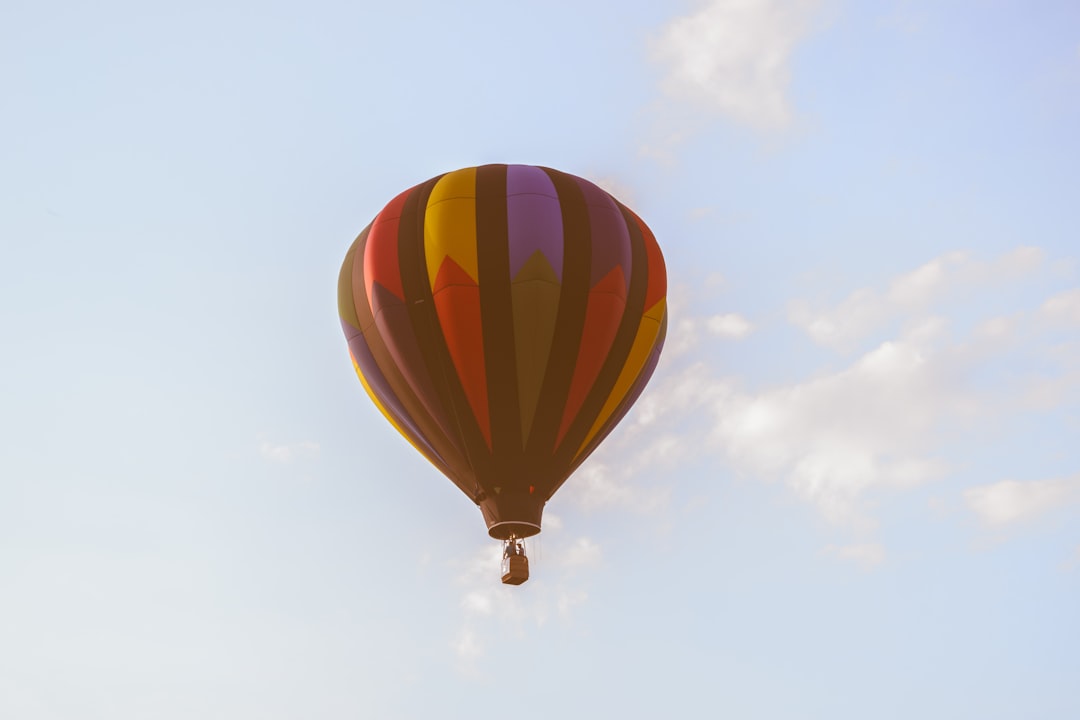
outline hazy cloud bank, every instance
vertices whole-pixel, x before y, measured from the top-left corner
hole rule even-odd
[[[804,368],[801,381],[755,387],[755,378],[736,379],[701,352],[695,340],[714,318],[687,316],[673,318],[675,351],[609,446],[605,445],[576,478],[571,496],[583,507],[618,506],[645,513],[666,508],[670,489],[653,469],[704,457],[718,459],[734,473],[784,485],[833,524],[865,534],[878,523],[872,503],[929,482],[951,477],[977,458],[980,437],[1023,416],[1034,422],[1052,422],[1045,413],[1077,401],[1080,379],[1069,334],[1079,325],[1080,289],[1046,293],[1043,298],[1005,315],[991,314],[958,330],[951,317],[957,304],[1014,287],[1037,288],[1044,257],[1040,248],[1020,247],[996,258],[982,259],[963,252],[950,252],[894,277],[882,286],[855,290],[837,305],[817,305],[797,299],[788,302],[790,324],[810,340],[847,358],[839,369]],[[966,491],[964,502],[990,526],[1030,517],[1075,496],[1075,480],[1020,482],[991,478],[995,482]],[[873,544],[832,549],[833,555],[871,566],[885,559]],[[867,345],[870,334],[885,332],[894,323],[888,339]]]

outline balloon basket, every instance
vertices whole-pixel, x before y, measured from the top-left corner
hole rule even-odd
[[[502,579],[502,583],[510,585],[519,585],[525,582],[529,577],[528,559],[524,555],[509,557],[504,564]]]
[[[502,583],[510,585],[519,585],[528,580],[529,576],[528,560],[526,556],[524,542],[519,538],[512,536],[504,542],[504,549],[502,563]]]

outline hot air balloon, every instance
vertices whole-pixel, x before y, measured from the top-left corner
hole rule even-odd
[[[661,251],[651,231],[635,213],[592,182],[551,168],[522,165],[486,165],[448,172],[402,192],[384,207],[349,247],[339,277],[339,311],[353,365],[369,397],[394,428],[479,507],[491,536],[504,542],[504,583],[519,584],[529,577],[522,539],[540,533],[543,506],[625,415],[655,370],[666,333],[666,271]]]

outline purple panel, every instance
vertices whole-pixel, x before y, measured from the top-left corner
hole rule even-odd
[[[618,264],[622,267],[625,282],[628,289],[632,272],[631,263],[631,247],[630,236],[623,216],[615,202],[608,194],[590,182],[577,178],[579,186],[583,192],[588,209],[592,242],[592,261],[590,287],[594,286]]]
[[[384,405],[392,417],[403,427],[407,429],[412,439],[430,452],[432,457],[437,459],[445,466],[445,462],[438,452],[434,449],[402,405],[377,364],[362,333],[358,333],[349,337],[348,346],[370,388]],[[342,326],[348,336],[350,333],[351,327],[343,321]]]
[[[561,211],[556,190],[547,173],[537,166],[509,165],[507,169],[507,198],[510,274],[512,280],[529,258],[539,249],[545,257],[561,281],[563,261],[563,233]]]
[[[347,342],[351,342],[353,338],[358,335],[362,335],[362,331],[354,327],[342,317],[341,322],[346,338]]]

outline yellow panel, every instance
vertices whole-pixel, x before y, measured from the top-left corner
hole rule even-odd
[[[643,316],[626,362],[607,400],[587,436],[575,455],[575,460],[608,420],[634,384],[653,350],[666,306],[666,299],[661,299]]]
[[[466,168],[445,175],[437,182],[430,195],[425,212],[425,255],[430,285],[434,288],[438,271],[447,254],[475,281],[479,282],[478,274],[476,224],[476,168]]]

